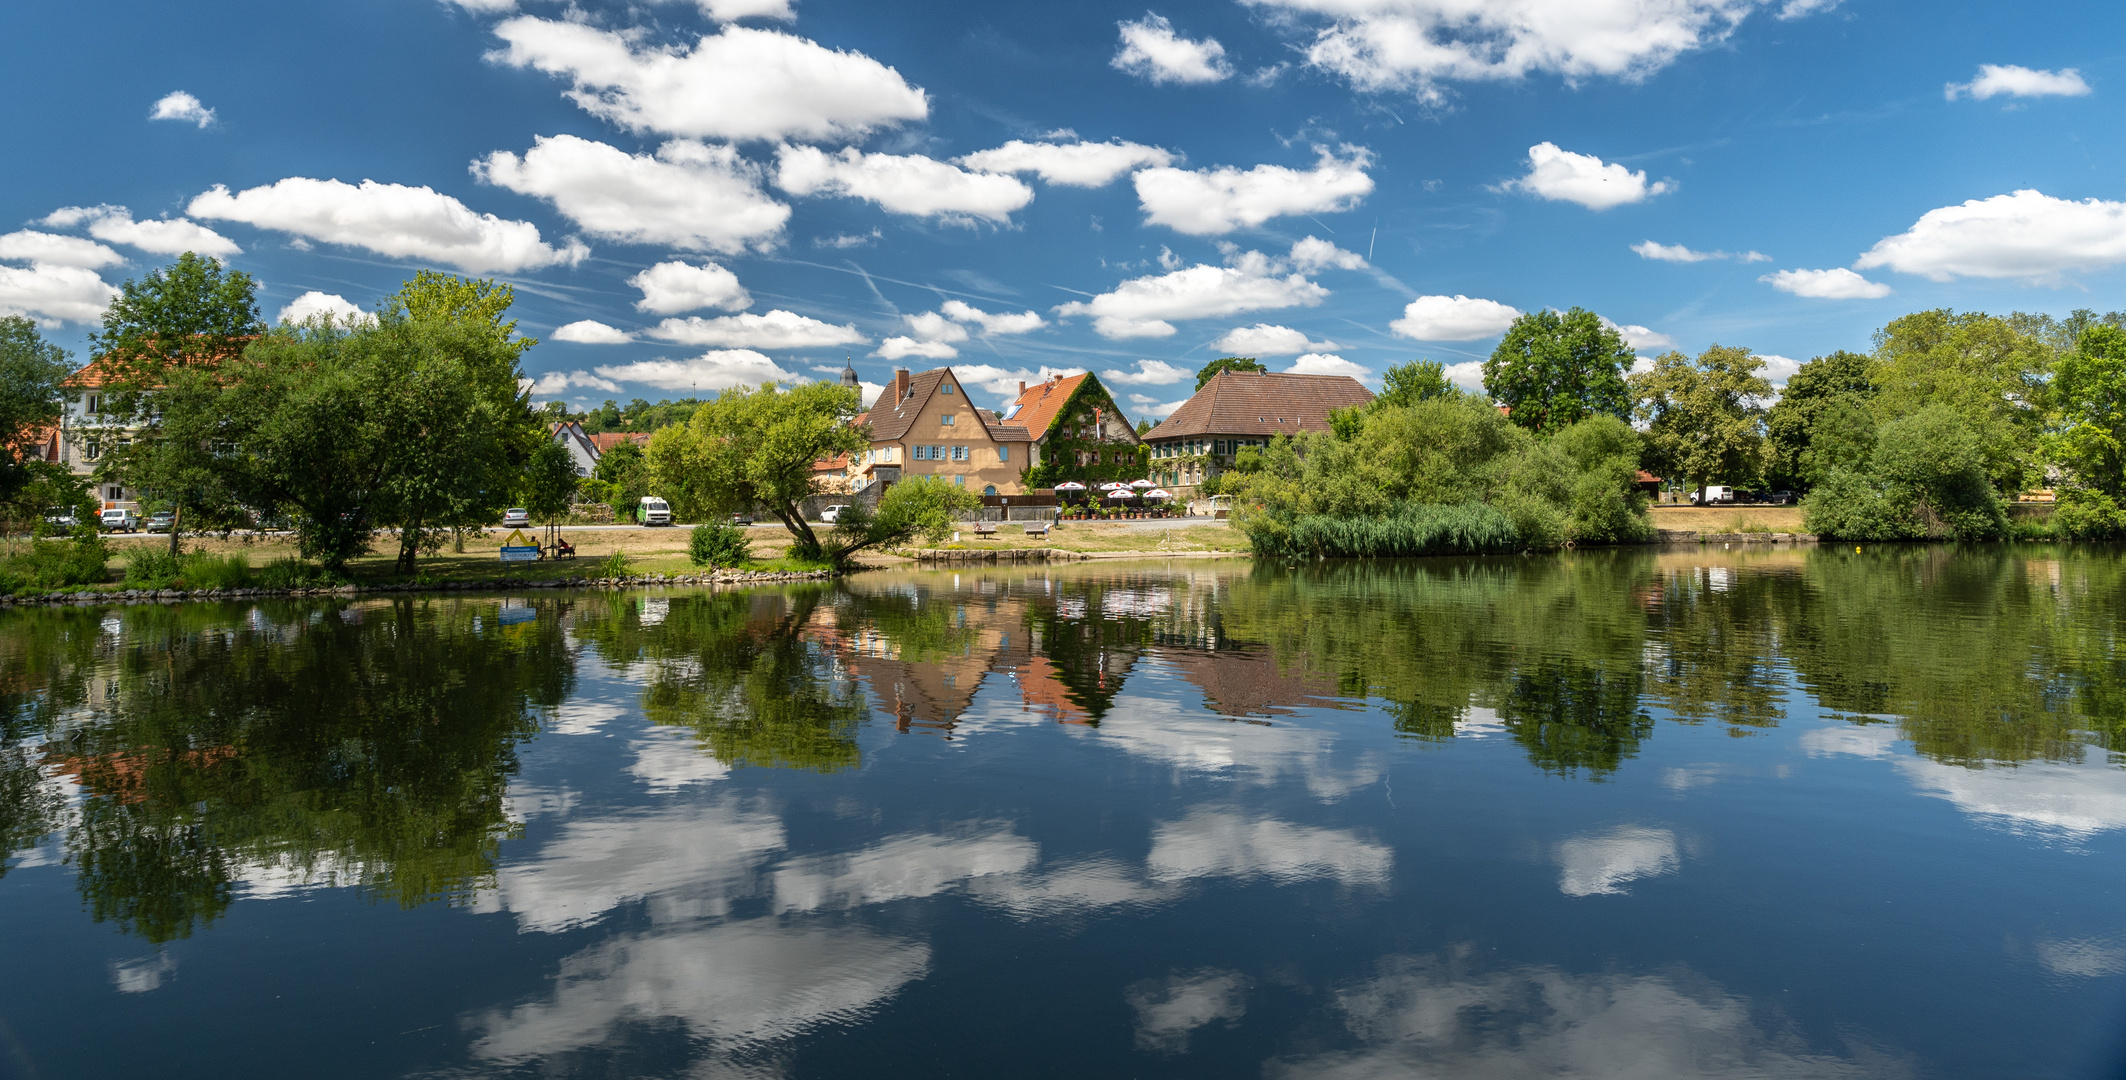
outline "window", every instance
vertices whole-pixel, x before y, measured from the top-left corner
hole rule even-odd
[[[993,497],[997,495],[997,488],[993,485],[986,485],[983,492],[985,496]]]
[[[955,415],[949,414],[942,414],[940,418],[940,424],[947,426],[952,426],[955,422]]]
[[[1005,445],[999,445],[997,448],[999,462],[1008,462],[1010,459],[1009,447]]]
[[[102,400],[100,394],[91,394],[84,397],[85,412],[91,415],[100,414]]]
[[[1221,455],[1226,452],[1226,445],[1224,440],[1217,440],[1214,445],[1214,452]]]
[[[951,452],[951,459],[955,461],[965,461],[970,460],[969,448],[965,446],[953,446]]]
[[[123,486],[108,486],[105,490],[105,496],[108,501],[118,501],[123,499],[124,493]]]
[[[101,446],[98,440],[90,439],[84,443],[84,458],[88,461],[94,461],[99,460],[101,453]]]
[[[965,488],[966,478],[964,474],[955,475],[955,484],[960,487]]]
[[[955,393],[953,384],[947,380],[942,387],[942,392],[949,396]],[[950,419],[947,419],[946,423],[950,423]]]

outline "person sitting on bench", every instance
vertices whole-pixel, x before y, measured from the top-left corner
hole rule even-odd
[[[552,549],[551,556],[556,559],[563,558],[576,558],[576,549],[565,538],[556,537]]]

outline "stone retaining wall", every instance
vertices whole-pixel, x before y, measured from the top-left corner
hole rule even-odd
[[[395,583],[295,589],[250,588],[195,590],[123,590],[0,596],[0,607],[39,605],[46,606],[157,603],[263,598],[350,596],[384,593],[421,593],[475,591],[519,591],[531,589],[615,589],[665,585],[748,584],[828,579],[837,576],[836,571],[782,572],[719,570],[689,575],[644,575],[613,578],[577,578],[542,580],[495,579],[439,583]]]

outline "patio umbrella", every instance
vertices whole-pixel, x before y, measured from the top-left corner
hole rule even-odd
[[[1129,486],[1140,491],[1154,486],[1152,482],[1147,479],[1139,479],[1130,483]]]
[[[1136,497],[1135,492],[1125,486],[1107,492],[1107,498],[1111,500],[1119,500],[1128,499]]]
[[[1143,493],[1143,497],[1147,499],[1169,499],[1173,498],[1172,494],[1164,489],[1154,488]]]
[[[1059,491],[1082,491],[1086,489],[1086,485],[1075,481],[1067,481],[1055,486],[1054,490]]]

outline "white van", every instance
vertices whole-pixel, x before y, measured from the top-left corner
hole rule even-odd
[[[141,527],[141,519],[134,509],[112,507],[101,511],[100,524],[106,532],[138,532]]]
[[[1693,504],[1700,505],[1733,504],[1736,500],[1735,488],[1723,485],[1707,485],[1702,492],[1695,492],[1691,495]]]
[[[673,525],[673,516],[666,500],[652,496],[644,496],[639,501],[636,516],[638,524],[648,527]]]

